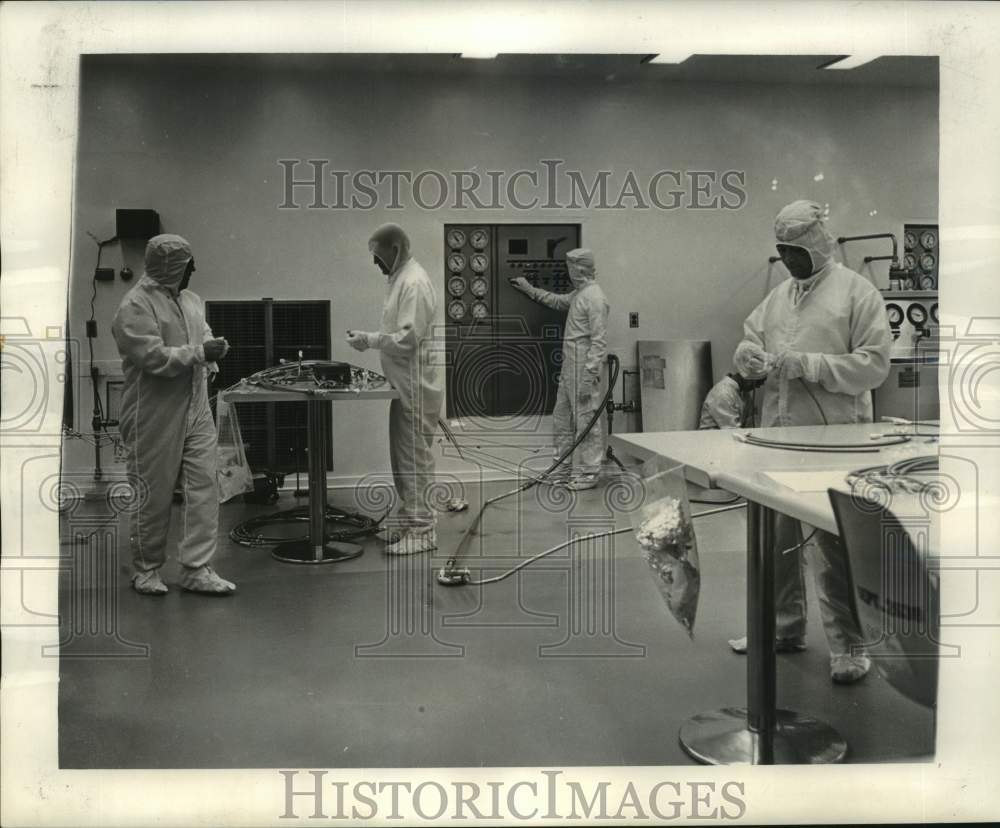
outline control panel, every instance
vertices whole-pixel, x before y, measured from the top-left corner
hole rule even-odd
[[[903,268],[911,273],[911,287],[916,290],[932,291],[937,289],[940,260],[939,230],[937,225],[927,224],[905,224],[903,237],[904,247]]]
[[[554,407],[564,315],[531,300],[508,282],[519,275],[535,286],[554,293],[571,292],[564,254],[580,244],[580,225],[520,224],[494,224],[490,225],[446,225],[444,235],[447,395],[448,416],[510,416],[548,414]]]

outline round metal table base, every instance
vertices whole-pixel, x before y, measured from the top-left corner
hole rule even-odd
[[[356,544],[340,542],[326,542],[320,550],[318,556],[316,547],[309,540],[295,540],[278,544],[271,553],[273,558],[283,562],[300,564],[315,565],[341,562],[359,557],[364,551],[362,546]]]
[[[760,735],[747,727],[747,708],[725,708],[693,716],[684,722],[679,733],[680,746],[694,759],[705,764],[762,764],[764,759],[761,754]],[[843,760],[847,750],[846,742],[837,731],[823,721],[787,710],[778,709],[776,713],[777,724],[773,736],[773,764],[812,764],[835,763]]]

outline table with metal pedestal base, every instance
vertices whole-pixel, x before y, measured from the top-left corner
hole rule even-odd
[[[747,704],[700,713],[683,721],[678,738],[688,755],[706,764],[802,764],[842,762],[847,752],[847,742],[831,725],[811,716],[777,708],[775,637],[774,542],[774,515],[777,511],[836,535],[838,530],[826,492],[802,493],[772,483],[766,472],[825,470],[848,470],[879,464],[880,452],[847,452],[837,455],[776,450],[735,441],[732,430],[613,434],[609,442],[622,452],[646,460],[656,456],[683,467],[686,479],[697,486],[722,489],[747,498]],[[775,439],[805,441],[824,444],[852,441],[865,443],[873,432],[892,433],[893,425],[870,424],[754,429],[751,433]]]
[[[349,391],[317,390],[307,394],[290,391],[278,391],[250,386],[242,386],[222,393],[224,400],[231,403],[248,402],[298,402],[307,405],[308,482],[309,486],[309,539],[286,541],[275,546],[271,555],[281,562],[315,565],[340,562],[358,557],[364,550],[360,545],[326,540],[325,529],[327,504],[326,467],[325,461],[329,438],[323,423],[323,407],[329,403],[363,400],[389,400],[398,398],[398,393],[390,388]]]

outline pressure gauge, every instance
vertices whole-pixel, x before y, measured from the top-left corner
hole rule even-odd
[[[470,242],[473,248],[480,251],[486,249],[489,243],[489,235],[487,231],[483,229],[477,229],[472,232],[470,238]]]
[[[460,273],[466,268],[466,258],[461,253],[450,253],[447,261],[449,270],[454,273]]]
[[[917,236],[915,232],[911,231],[906,231],[904,235],[904,246],[906,250],[911,250],[917,246]]]
[[[475,253],[470,260],[470,265],[473,271],[480,274],[485,272],[488,269],[489,265],[488,257],[482,253]]]
[[[465,318],[467,311],[465,303],[458,300],[454,300],[448,304],[448,316],[454,320],[461,320]]]
[[[452,276],[448,282],[448,290],[451,295],[455,297],[460,297],[465,293],[466,285],[465,280],[459,276]]]
[[[904,269],[911,271],[916,269],[917,265],[917,259],[915,255],[911,253],[907,253],[904,258]]]
[[[452,229],[447,234],[446,240],[449,247],[454,250],[459,250],[466,244],[466,236],[464,232],[458,229]]]
[[[888,303],[886,306],[886,310],[890,326],[894,328],[899,327],[903,319],[903,313],[902,309],[898,304],[892,303]]]
[[[937,244],[937,239],[936,234],[932,231],[928,230],[921,233],[920,238],[920,244],[925,250],[929,250],[935,248]]]
[[[930,316],[932,320],[935,324],[939,324],[939,307],[937,302],[932,304],[930,311]]]
[[[936,263],[936,259],[933,254],[925,253],[920,258],[920,268],[927,273],[932,272]]]
[[[926,308],[921,304],[917,303],[913,303],[908,306],[906,314],[907,318],[915,327],[920,328],[926,323],[928,316]]]
[[[936,289],[936,281],[934,276],[930,275],[925,275],[919,279],[919,289],[927,291],[932,291]]]
[[[477,277],[472,282],[470,288],[473,295],[478,298],[485,296],[488,291],[488,285],[487,280],[481,277]]]
[[[486,304],[480,301],[472,303],[472,315],[474,319],[480,320],[486,318],[488,315],[488,308]]]

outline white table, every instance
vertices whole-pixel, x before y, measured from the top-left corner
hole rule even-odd
[[[847,745],[829,724],[807,715],[776,708],[775,608],[774,601],[774,516],[777,511],[833,534],[839,534],[827,491],[797,491],[775,481],[768,473],[835,471],[842,480],[849,471],[890,462],[892,447],[871,452],[821,453],[760,447],[738,441],[730,429],[682,432],[640,433],[611,435],[614,448],[642,459],[657,457],[684,467],[686,480],[704,488],[721,488],[747,499],[747,707],[731,707],[696,715],[681,725],[680,738],[683,748],[698,761],[715,764],[751,763],[756,764],[837,762],[843,759]],[[872,434],[891,434],[895,428],[889,423],[743,430],[741,432],[774,439],[816,443],[866,442]],[[928,441],[923,453],[936,454],[938,444]],[[921,444],[926,438],[913,438]]]
[[[346,403],[352,401],[397,399],[399,393],[390,387],[352,391],[317,389],[304,393],[288,390],[272,390],[245,384],[221,393],[222,399],[229,403],[252,402],[295,402],[307,404],[307,427],[309,502],[309,539],[304,541],[289,541],[278,545],[271,554],[282,562],[309,564],[323,564],[348,560],[359,556],[363,550],[359,545],[325,541],[325,525],[327,504],[326,489],[326,458],[329,436],[323,427],[323,406],[331,402]]]

